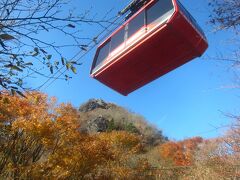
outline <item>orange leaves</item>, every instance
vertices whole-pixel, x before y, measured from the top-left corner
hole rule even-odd
[[[27,98],[23,98],[16,95],[17,96],[11,96],[10,94],[6,94],[2,97],[0,99],[0,115],[1,121],[7,122],[9,123],[18,119],[22,118],[26,119],[39,118],[43,117],[47,112],[48,106],[46,102],[46,100],[47,96],[38,92],[30,92],[32,93],[28,93]],[[38,101],[36,100],[37,98],[42,100],[43,101]]]
[[[95,172],[99,166],[105,164],[113,159],[113,154],[107,142],[99,140],[97,137],[93,137],[86,135],[81,135],[79,132],[73,142],[71,134],[73,129],[69,129],[68,133],[64,134],[65,139],[60,138],[60,139],[56,145],[57,148],[55,149],[54,153],[49,154],[48,159],[44,166],[45,172],[48,171],[52,173],[52,178],[71,178],[75,177],[82,178],[86,175]]]
[[[194,137],[196,138],[187,139],[183,141],[177,142],[168,142],[160,146],[159,149],[160,154],[163,159],[168,160],[175,164],[175,165],[180,166],[192,165],[193,161],[193,157],[196,150],[197,150],[198,146],[203,140],[201,137]]]
[[[183,143],[186,149],[191,150],[196,150],[196,148],[197,148],[199,144],[203,142],[203,138],[199,137],[195,137],[193,138],[187,139],[183,141]]]
[[[59,128],[60,132],[62,130],[68,130],[68,128],[77,130],[80,127],[79,122],[80,117],[78,111],[70,104],[60,104],[60,106],[56,108],[55,109],[56,115],[55,119],[57,127],[55,128]]]
[[[136,135],[125,131],[111,131],[113,132],[103,133],[102,133],[98,135],[101,140],[103,140],[107,141],[113,150],[117,152],[117,154],[122,154],[125,156],[129,155],[127,154],[137,153],[141,151],[142,151],[142,147],[140,138]]]
[[[176,165],[185,165],[189,163],[187,162],[186,161],[185,156],[183,151],[184,151],[182,146],[181,145],[181,144],[173,142],[168,142],[160,146],[160,153],[161,157],[167,160],[173,161],[172,162]]]
[[[0,98],[0,117],[3,123],[0,125],[6,128],[6,142],[4,142],[4,149],[0,149],[0,161],[7,159],[5,165],[5,172],[12,177],[17,177],[20,179],[25,179],[30,177],[33,179],[83,179],[97,177],[102,177],[107,178],[116,176],[120,178],[137,176],[139,171],[143,171],[150,166],[146,161],[140,161],[136,156],[140,154],[143,148],[140,137],[138,135],[123,131],[119,131],[105,132],[91,135],[80,132],[80,116],[78,110],[70,104],[64,104],[56,105],[56,98],[47,98],[47,95],[37,92],[31,92],[24,98],[16,96],[5,95]],[[133,164],[135,164],[132,170]]]
[[[122,148],[128,148],[130,149],[134,147],[140,143],[140,141],[139,137],[134,134],[124,131],[114,131],[107,133],[103,133],[98,136],[102,139],[103,139],[107,140],[110,144],[114,146],[116,145],[121,147]]]

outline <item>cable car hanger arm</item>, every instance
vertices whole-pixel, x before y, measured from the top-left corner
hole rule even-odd
[[[131,12],[126,16],[125,20],[127,20],[128,19],[140,9],[148,2],[151,0],[133,0],[130,4],[126,6],[123,10],[118,13],[119,16],[121,16],[125,14],[129,11]]]

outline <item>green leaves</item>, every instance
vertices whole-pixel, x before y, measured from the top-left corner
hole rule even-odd
[[[16,38],[11,35],[7,34],[0,34],[0,43],[1,47],[5,50],[7,50],[7,48],[5,47],[7,47],[4,43],[4,41],[7,41],[15,39]]]
[[[52,75],[53,73],[53,66],[50,66],[50,71]]]
[[[66,25],[71,28],[75,28],[75,25],[71,24]]]
[[[39,55],[39,50],[36,46],[34,49],[34,52],[32,52],[32,56],[35,57]]]
[[[65,58],[62,57],[61,59],[62,65],[65,65]]]
[[[4,65],[4,67],[9,68],[12,70],[17,70],[15,71],[23,72],[23,70],[19,67],[15,65],[11,64],[6,64],[8,65]]]
[[[25,63],[22,65],[28,66],[32,66],[34,64],[30,62],[26,63]]]
[[[52,57],[52,55],[47,55],[46,57],[49,61]]]
[[[73,73],[77,74],[77,71],[75,67],[71,66],[71,69]]]
[[[23,72],[23,70],[17,66],[14,65],[10,68],[13,70],[20,71],[18,72]]]
[[[77,74],[77,70],[76,67],[72,66],[75,64],[76,65],[82,65],[80,64],[79,64],[75,61],[69,61],[71,62],[66,62],[66,66],[67,70],[71,69],[71,71],[75,74]]]
[[[0,34],[0,38],[3,40],[7,41],[8,40],[12,40],[16,38],[11,35],[7,34]]]
[[[73,78],[67,75],[65,75],[65,79],[67,82],[70,78],[71,79]]]
[[[67,70],[69,70],[71,68],[72,64],[69,62],[67,62],[66,65]]]

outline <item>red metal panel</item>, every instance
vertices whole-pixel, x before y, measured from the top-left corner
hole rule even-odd
[[[92,74],[93,77],[109,87],[124,95],[126,95],[150,82],[180,66],[196,57],[200,56],[207,49],[207,42],[185,18],[180,12],[177,12],[171,20],[161,28],[159,28],[145,39],[132,48],[127,50],[120,56],[112,61],[110,65],[106,66],[96,73]]]

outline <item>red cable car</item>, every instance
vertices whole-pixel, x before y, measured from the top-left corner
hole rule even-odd
[[[197,57],[199,57],[204,53],[208,46],[207,40],[203,32],[193,17],[189,13],[180,3],[178,0],[151,0],[144,5],[120,27],[115,31],[98,47],[92,66],[90,74],[94,78],[123,95],[127,95],[137,89],[180,66]]]

